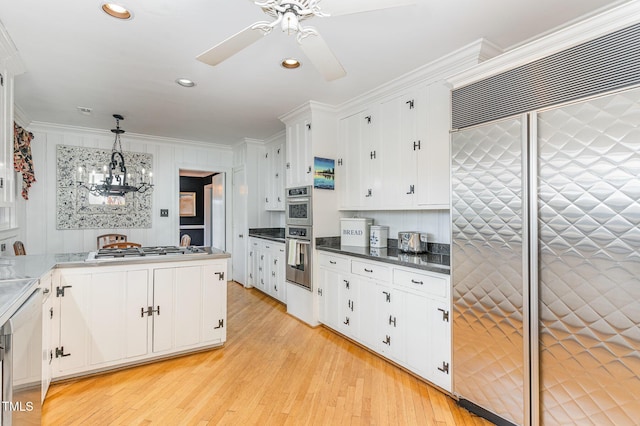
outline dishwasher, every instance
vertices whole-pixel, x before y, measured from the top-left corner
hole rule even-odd
[[[37,288],[6,323],[0,329],[0,355],[2,362],[2,426],[41,425],[42,353],[42,296],[41,289]],[[31,286],[34,280],[20,284]]]

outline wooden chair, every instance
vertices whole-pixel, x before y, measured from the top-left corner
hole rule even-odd
[[[191,238],[189,234],[184,234],[181,238],[180,242],[180,246],[186,247],[190,246],[191,240]]]
[[[141,247],[141,244],[136,243],[132,242],[128,242],[124,241],[126,242],[119,242],[108,244],[106,244],[101,248],[105,249],[110,248],[130,248]]]
[[[14,252],[16,256],[22,255],[26,255],[26,251],[23,242],[19,241],[15,241],[13,245],[14,248]]]
[[[97,237],[97,248],[99,249],[103,248],[107,244],[111,244],[119,242],[127,242],[127,236],[123,234],[104,234]]]

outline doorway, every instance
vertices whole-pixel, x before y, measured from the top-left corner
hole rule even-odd
[[[226,210],[225,173],[199,170],[179,169],[180,188],[180,236],[181,245],[208,246],[226,250]]]

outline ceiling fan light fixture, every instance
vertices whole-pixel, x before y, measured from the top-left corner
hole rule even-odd
[[[109,15],[113,17],[118,19],[127,20],[132,18],[132,14],[129,10],[122,6],[118,4],[114,3],[102,3],[102,10]]]
[[[299,23],[298,17],[296,13],[290,10],[283,14],[281,25],[282,31],[289,35],[298,31]]]
[[[293,58],[286,58],[282,60],[281,65],[283,68],[290,69],[294,69],[298,68],[302,65],[301,64],[297,59]]]

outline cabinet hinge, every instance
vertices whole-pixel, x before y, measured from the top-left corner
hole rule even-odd
[[[449,311],[447,310],[441,309],[443,308],[438,308],[438,310],[442,312],[442,316],[443,316],[442,320],[448,322],[449,322]]]
[[[158,305],[156,310],[154,310],[152,306],[148,306],[146,310],[144,308],[141,308],[141,317],[144,317],[145,313],[148,316],[153,316],[154,313],[157,313],[157,315],[160,315],[160,306]]]
[[[390,302],[391,296],[392,295],[388,292],[384,291],[382,292],[385,296],[385,300],[386,302]]]
[[[56,287],[56,297],[65,297],[65,290],[66,288],[70,288],[73,286],[68,285],[64,285],[66,286]]]
[[[224,274],[225,276],[224,272],[215,272],[215,275],[218,275],[218,279],[221,281],[224,280]]]
[[[266,153],[265,156],[266,159],[268,159],[268,153]]]
[[[219,325],[213,328],[215,329],[219,329],[224,327],[224,319],[220,319],[218,324]]]
[[[0,74],[0,86],[4,86],[4,78],[2,74]]]
[[[66,357],[72,355],[69,353],[65,354],[64,352],[64,348],[62,345],[60,348],[56,347],[55,350],[55,357],[57,358],[62,357]]]
[[[391,342],[391,337],[388,335],[386,335],[384,340],[381,342],[383,343],[390,346]]]
[[[341,158],[337,160],[337,165],[342,166],[343,164],[343,158],[342,160]]]
[[[415,193],[415,187],[414,185],[410,185],[409,190],[409,191],[405,194],[410,195]]]
[[[449,363],[443,361],[442,363],[442,367],[438,367],[438,370],[447,374],[449,374]]]
[[[413,99],[408,101],[405,103],[409,105],[409,109],[414,109],[414,101]]]
[[[389,325],[394,325],[392,326],[396,327],[396,317],[393,317],[391,314],[389,317]]]
[[[306,126],[308,130],[311,130],[311,123],[307,123]]]
[[[413,142],[413,147],[414,151],[422,149],[421,148],[421,142],[419,139],[416,143],[416,141]]]
[[[365,119],[367,122],[367,124],[371,124],[372,117],[369,115],[370,116],[366,116]]]
[[[349,317],[344,317],[346,318],[344,322],[343,323],[343,324],[348,325],[349,325],[350,319],[349,321]]]
[[[50,316],[50,319],[53,319],[54,312],[53,308],[50,308],[49,312]]]
[[[322,296],[323,292],[322,294],[322,289],[320,288],[317,289],[317,294],[321,296]]]
[[[376,151],[374,150],[375,151],[371,151],[370,154],[370,159],[375,159],[376,157]]]

